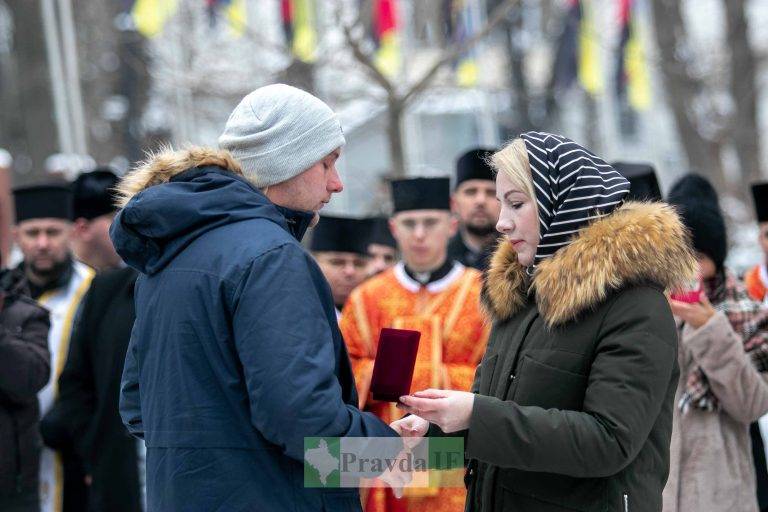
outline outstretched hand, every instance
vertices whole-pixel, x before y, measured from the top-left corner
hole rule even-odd
[[[472,412],[475,397],[474,393],[450,390],[428,389],[401,397],[397,407],[405,411],[437,425],[447,434],[468,428]]]

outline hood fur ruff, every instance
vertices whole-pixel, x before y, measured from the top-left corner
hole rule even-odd
[[[181,150],[173,150],[169,145],[154,153],[150,153],[148,157],[122,179],[116,188],[117,192],[116,205],[122,209],[134,195],[152,186],[168,182],[174,176],[194,167],[213,166],[218,166],[238,175],[243,175],[240,165],[228,151],[202,147],[191,146]]]
[[[570,244],[539,264],[530,283],[530,292],[536,299],[539,311],[550,328],[567,322],[604,301],[610,292],[635,283],[654,282],[669,290],[696,276],[698,266],[689,242],[689,235],[674,209],[663,203],[627,202],[621,208],[581,229]],[[496,250],[486,273],[482,296],[483,307],[492,320],[501,321],[508,319],[523,307],[528,299],[525,269],[519,263],[513,247],[502,240]]]

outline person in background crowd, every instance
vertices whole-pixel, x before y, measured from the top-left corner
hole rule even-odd
[[[754,206],[759,229],[758,240],[763,258],[763,261],[750,269],[745,275],[744,279],[746,287],[751,298],[757,301],[766,303],[768,305],[768,193],[768,183],[754,183],[751,188],[754,202]]]
[[[352,510],[360,502],[357,488],[314,488],[303,485],[305,437],[391,437],[402,446],[394,431],[372,414],[360,411],[349,358],[337,324],[331,291],[316,262],[299,242],[330,197],[344,189],[335,166],[345,141],[338,117],[325,103],[308,93],[279,83],[254,90],[235,107],[219,140],[220,150],[197,147],[159,153],[125,176],[118,187],[120,208],[109,234],[126,263],[140,272],[135,291],[136,319],[128,347],[121,386],[120,413],[129,432],[146,440],[147,505],[148,511],[285,511]]]
[[[387,423],[402,417],[394,403],[374,401],[369,395],[374,360],[381,328],[388,327],[418,330],[421,336],[412,383],[413,389],[435,386],[459,390],[469,390],[476,366],[483,354],[488,337],[488,327],[484,322],[479,306],[481,283],[480,272],[453,260],[447,254],[448,241],[456,232],[457,221],[450,214],[450,187],[448,178],[415,178],[393,181],[392,192],[395,213],[389,222],[403,259],[396,266],[370,279],[354,290],[349,298],[340,322],[340,327],[351,358],[359,393],[360,407],[375,413]],[[425,511],[463,511],[465,492],[463,488],[406,488],[405,499],[397,500],[389,489],[373,488],[365,501],[365,509],[369,512]]]
[[[662,201],[663,198],[654,167],[650,164],[621,162],[612,162],[611,165],[629,181],[630,185],[630,189],[627,195],[627,200],[642,201]]]
[[[391,233],[389,223],[389,219],[385,217],[375,217],[368,219],[371,221],[367,247],[369,258],[367,273],[369,277],[376,275],[394,266],[397,262],[397,245]]]
[[[133,268],[126,267],[101,272],[93,280],[88,292],[83,299],[73,331],[67,359],[58,381],[59,393],[44,421],[47,429],[65,432],[64,438],[72,441],[68,449],[76,453],[82,461],[88,485],[88,512],[140,512],[142,508],[139,468],[139,453],[143,452],[143,442],[129,435],[120,418],[118,407],[120,383],[128,344],[135,317],[134,308],[134,285],[138,274]]]
[[[138,453],[143,451],[143,442],[130,436],[122,423],[118,409],[119,388],[128,342],[135,317],[133,297],[134,284],[138,274],[130,267],[108,270],[102,269],[121,266],[122,262],[115,251],[107,231],[115,213],[113,198],[117,177],[109,170],[97,170],[79,176],[74,184],[75,252],[84,262],[102,270],[94,279],[82,302],[73,330],[67,359],[58,381],[59,395],[42,423],[48,432],[64,432],[59,437],[66,440],[67,450],[76,453],[82,461],[88,484],[88,512],[140,512],[141,500]]]
[[[4,149],[0,148],[0,258],[4,261],[8,261],[12,240],[11,228],[13,221],[12,217],[13,215],[11,195],[11,169],[13,160],[9,152]]]
[[[623,202],[630,188],[627,180],[600,158],[568,138],[552,134],[528,131],[492,156],[497,175],[497,195],[502,204],[497,229],[503,236],[486,275],[482,299],[494,325],[489,345],[474,379],[473,393],[434,389],[422,390],[401,398],[399,407],[412,414],[391,425],[409,438],[426,434],[463,436],[469,461],[467,511],[529,512],[602,511],[659,512],[668,471],[673,399],[678,379],[676,327],[664,292],[695,275],[696,261],[688,243],[685,228],[672,208],[658,203]]]
[[[450,240],[448,247],[448,257],[466,266],[482,270],[486,268],[497,237],[495,226],[499,213],[499,203],[497,198],[493,171],[487,160],[494,150],[478,148],[466,152],[457,160],[456,167],[455,187],[451,199],[451,210],[458,219],[459,223],[458,233]]]
[[[762,262],[749,269],[744,276],[744,283],[750,297],[768,307],[768,269],[768,183],[754,183],[751,188],[758,225],[758,241],[763,258]],[[758,501],[762,512],[768,511],[768,466],[765,448],[768,443],[768,416],[764,416],[750,427],[757,480]]]
[[[117,254],[109,237],[109,228],[116,212],[113,199],[115,187],[119,179],[109,168],[99,168],[92,171],[80,174],[72,184],[74,198],[72,240],[72,246],[75,257],[98,272],[104,270],[119,267],[123,263]]]
[[[38,395],[42,416],[48,412],[58,392],[57,383],[68,354],[71,329],[77,309],[95,274],[92,269],[74,260],[69,246],[71,230],[72,206],[72,193],[69,187],[57,185],[37,185],[13,190],[17,222],[12,232],[24,258],[17,269],[26,277],[33,298],[50,311],[51,326],[47,343],[51,354],[51,379]],[[41,432],[46,446],[42,451],[40,480],[41,494],[41,507],[44,512],[57,511],[71,512],[83,510],[86,499],[85,477],[79,460],[74,454],[63,451],[55,452],[59,447],[66,448],[70,443],[55,432],[46,431],[41,424]]]
[[[724,266],[727,253],[726,227],[714,188],[703,177],[691,174],[683,177],[670,191],[667,202],[676,207],[690,232],[699,263],[701,290],[699,301],[690,303],[670,298],[672,310],[680,325],[680,347],[678,355],[681,371],[673,420],[670,476],[664,492],[664,512],[711,512],[757,512],[756,479],[749,428],[750,424],[768,412],[768,310],[749,298],[743,283]]]
[[[39,482],[40,441],[39,428],[39,406],[37,394],[48,382],[50,375],[50,356],[47,338],[50,324],[48,311],[30,298],[26,279],[23,273],[3,268],[3,260],[0,256],[0,509],[4,512],[36,512],[40,511]]]
[[[351,291],[364,281],[367,276],[367,270],[369,262],[367,247],[367,238],[370,231],[370,221],[366,219],[358,219],[329,216],[323,215],[311,234],[310,250],[315,258],[330,286],[338,318],[341,314],[342,309]]]

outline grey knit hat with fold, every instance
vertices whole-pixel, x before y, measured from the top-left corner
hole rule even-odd
[[[244,175],[257,187],[262,188],[283,182],[303,172],[335,150],[346,143],[339,119],[327,104],[305,91],[283,84],[274,84],[257,89],[244,97],[231,114],[218,141],[220,148],[228,150],[240,162]]]

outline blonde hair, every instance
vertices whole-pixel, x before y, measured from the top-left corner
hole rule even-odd
[[[528,154],[524,141],[520,138],[516,138],[494,153],[490,158],[490,165],[497,173],[502,172],[509,178],[515,188],[519,190],[531,199],[535,199],[535,195]]]

